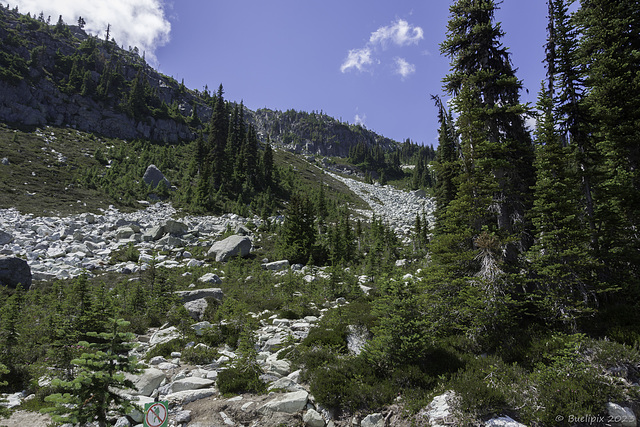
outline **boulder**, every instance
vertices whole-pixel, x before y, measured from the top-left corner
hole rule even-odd
[[[28,263],[22,259],[14,257],[8,257],[0,256],[0,284],[12,288],[16,288],[20,283],[26,291],[30,288],[32,281],[32,274]]]
[[[172,393],[189,390],[194,390],[213,387],[215,385],[215,381],[204,378],[194,377],[188,377],[172,382],[170,388]]]
[[[10,234],[6,232],[2,231],[0,231],[0,245],[4,245],[12,242],[13,240],[13,236]]]
[[[213,273],[206,273],[205,275],[201,276],[198,280],[201,282],[208,284],[221,284],[222,282],[218,275],[217,275]]]
[[[204,289],[201,289],[189,291],[176,291],[175,294],[182,299],[183,304],[184,303],[210,297],[214,298],[218,300],[222,300],[224,295],[220,288],[208,288]]]
[[[302,390],[294,392],[287,393],[265,404],[261,409],[262,411],[281,412],[292,414],[302,411],[305,407],[307,403],[309,395],[307,391]]]
[[[635,415],[632,409],[628,407],[622,407],[621,405],[611,402],[606,403],[606,408],[609,415],[609,419],[612,424],[617,426],[626,427],[637,426],[637,420]]]
[[[375,413],[373,414],[367,415],[362,421],[360,425],[362,427],[385,427],[385,421],[383,415],[380,413]]]
[[[443,394],[436,396],[427,407],[420,411],[420,414],[427,417],[431,426],[441,426],[454,424],[454,407],[458,399],[457,394],[453,391],[448,391]]]
[[[309,409],[303,417],[304,424],[308,427],[325,427],[325,422],[323,418],[317,411],[313,409]],[[361,424],[362,427],[365,424]]]
[[[266,270],[275,271],[283,270],[284,269],[289,268],[290,264],[288,260],[279,260],[281,261],[277,261],[266,263],[261,264],[261,267]]]
[[[204,321],[191,325],[191,327],[194,331],[197,336],[202,336],[206,330],[212,328],[213,326],[210,322]]]
[[[148,166],[143,176],[143,180],[147,185],[151,185],[152,188],[156,188],[160,183],[164,183],[168,188],[171,186],[169,181],[165,178],[161,171],[153,164]]]
[[[174,236],[181,236],[187,233],[188,229],[187,225],[181,222],[173,220],[166,220],[162,226],[165,233],[170,234]]]
[[[207,301],[203,298],[195,300],[184,303],[185,308],[189,314],[194,320],[199,321],[203,316],[208,306]]]
[[[148,368],[138,375],[126,374],[127,379],[131,380],[134,384],[136,390],[135,394],[146,396],[150,396],[161,384],[165,378],[165,374],[161,370],[153,368]]]
[[[526,425],[520,423],[507,416],[501,416],[503,417],[498,417],[490,419],[485,423],[485,427],[526,427]]]
[[[159,330],[154,333],[150,338],[149,343],[151,346],[170,341],[181,336],[178,330],[175,326],[171,326],[171,327]]]
[[[154,241],[160,239],[164,234],[164,230],[163,226],[155,226],[146,230],[142,236],[142,240],[145,241]]]
[[[215,242],[209,250],[207,254],[210,257],[215,257],[216,262],[224,262],[234,256],[245,257],[249,255],[252,245],[250,238],[245,236],[233,235],[221,241]]]
[[[184,405],[191,402],[209,397],[217,393],[217,389],[213,388],[203,388],[205,389],[190,390],[178,391],[167,395],[162,399],[168,401],[170,406]]]

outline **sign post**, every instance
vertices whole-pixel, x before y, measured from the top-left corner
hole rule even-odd
[[[168,423],[168,401],[162,401],[158,402],[149,403],[145,404],[144,419],[143,427],[167,427]]]

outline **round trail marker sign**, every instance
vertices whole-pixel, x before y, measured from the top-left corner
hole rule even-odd
[[[152,403],[149,403],[145,405],[144,427],[166,427],[168,423],[168,417],[167,402],[156,402]]]

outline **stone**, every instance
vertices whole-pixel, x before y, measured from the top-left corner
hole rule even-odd
[[[383,415],[380,413],[376,413],[368,415],[360,422],[360,427],[385,427],[385,421]]]
[[[288,260],[279,260],[281,261],[277,261],[266,263],[261,264],[261,267],[266,270],[275,271],[283,270],[284,269],[289,268],[290,264]]]
[[[7,157],[3,157],[1,161],[2,165],[8,166],[9,164],[10,166],[10,162],[8,158]]]
[[[182,411],[177,411],[173,416],[173,421],[179,425],[189,423],[191,420],[191,411],[189,410],[180,410]]]
[[[142,241],[155,241],[160,239],[164,234],[164,228],[161,226],[155,226],[148,229],[143,233],[142,237]]]
[[[448,391],[443,394],[435,397],[427,407],[420,411],[420,414],[427,417],[431,425],[435,427],[454,424],[453,413],[453,404],[458,399],[454,391]]]
[[[310,427],[325,427],[325,422],[323,418],[315,409],[310,409],[304,414],[303,419],[305,426]]]
[[[156,188],[161,182],[169,189],[171,185],[170,183],[156,166],[152,164],[148,166],[143,176],[143,180],[146,184],[151,186],[152,188]]]
[[[197,321],[202,318],[208,306],[206,299],[202,298],[184,303],[184,307],[192,318]]]
[[[526,425],[520,423],[507,416],[493,418],[487,421],[484,425],[486,427],[526,427]]]
[[[28,290],[32,283],[32,275],[30,266],[25,260],[15,257],[0,256],[0,284],[15,289],[20,283],[23,289]]]
[[[210,322],[206,321],[202,321],[191,325],[191,327],[194,331],[197,336],[202,336],[206,330],[212,328],[213,326]]]
[[[162,226],[165,233],[170,234],[174,236],[181,236],[187,233],[189,227],[184,223],[173,220],[165,220]]]
[[[298,413],[304,409],[307,403],[309,395],[307,391],[303,390],[299,391],[287,393],[265,404],[260,410],[263,411],[282,412],[292,414]]]
[[[148,368],[138,375],[126,374],[127,379],[131,380],[134,384],[135,388],[135,394],[146,396],[151,396],[154,391],[159,387],[165,378],[165,374],[161,370],[154,368]]]
[[[606,403],[606,408],[609,415],[608,419],[612,426],[628,427],[633,427],[637,426],[637,420],[635,415],[632,409],[628,407],[622,407],[621,405],[611,402]]]
[[[0,231],[0,245],[4,245],[12,242],[14,238],[12,235],[6,232],[2,231]]]
[[[189,390],[180,391],[168,394],[162,399],[168,401],[169,405],[184,405],[191,402],[209,397],[217,393],[217,389],[213,388],[203,388],[205,389]]]
[[[126,414],[130,417],[137,423],[142,423],[144,418],[144,413],[134,407]],[[145,404],[154,402],[154,399],[146,396],[136,396],[131,400],[141,408],[139,409],[144,409]]]
[[[114,426],[115,427],[131,427],[131,423],[129,421],[127,417],[119,417]]]
[[[183,391],[200,389],[213,387],[215,385],[215,381],[204,378],[194,377],[188,377],[172,382],[170,388],[172,393]]]
[[[180,337],[178,329],[174,326],[167,328],[158,330],[153,334],[149,340],[149,344],[152,346],[162,343],[164,343]]]
[[[224,296],[222,289],[218,288],[206,288],[202,289],[188,291],[176,291],[175,293],[184,303],[204,298],[214,298],[218,300],[222,300]]]
[[[287,377],[283,377],[271,383],[269,387],[268,386],[269,390],[285,390],[291,392],[297,391],[303,389],[298,383]]]
[[[210,257],[215,257],[216,262],[224,262],[234,256],[247,257],[251,251],[252,243],[250,238],[245,236],[233,235],[221,241],[216,242],[212,245],[207,254]]]
[[[209,284],[220,284],[223,282],[222,281],[219,277],[219,276],[213,273],[206,273],[206,274],[199,278],[198,280],[204,283]]]

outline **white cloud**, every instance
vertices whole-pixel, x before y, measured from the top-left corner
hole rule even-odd
[[[395,73],[400,75],[403,79],[414,73],[416,70],[416,66],[408,62],[403,58],[396,57],[395,60],[396,68]]]
[[[51,16],[51,22],[56,23],[60,14],[67,24],[75,24],[81,15],[86,22],[85,31],[103,38],[108,24],[110,26],[110,36],[126,49],[130,46],[139,48],[141,54],[145,51],[147,60],[156,64],[155,49],[168,43],[171,26],[165,15],[162,0],[98,0],[86,1],[64,0],[13,0],[22,14],[28,12],[37,16],[42,11],[45,17]]]
[[[358,114],[356,114],[354,120],[355,124],[358,125],[365,125],[366,118],[366,114],[364,114],[361,116]]]
[[[355,49],[349,50],[348,55],[346,59],[343,63],[340,68],[342,73],[345,73],[348,69],[354,68],[360,71],[365,70],[366,66],[372,64],[373,61],[371,57],[372,52],[370,48],[366,47],[361,49]]]
[[[417,44],[420,40],[424,38],[424,30],[420,27],[412,27],[406,20],[399,19],[390,26],[381,27],[371,34],[369,41],[373,44],[380,44],[385,48],[390,41],[399,46],[403,46],[411,44]]]
[[[381,27],[371,33],[369,40],[363,48],[349,50],[347,57],[340,67],[341,72],[344,73],[352,69],[362,72],[371,70],[371,65],[375,63],[380,65],[380,60],[375,58],[376,53],[380,53],[380,47],[384,50],[391,44],[400,47],[406,46],[412,44],[418,44],[424,37],[424,30],[420,27],[411,25],[405,20],[399,19],[390,25]],[[404,78],[415,72],[415,66],[400,58],[395,58],[396,68],[396,74],[400,75]]]

